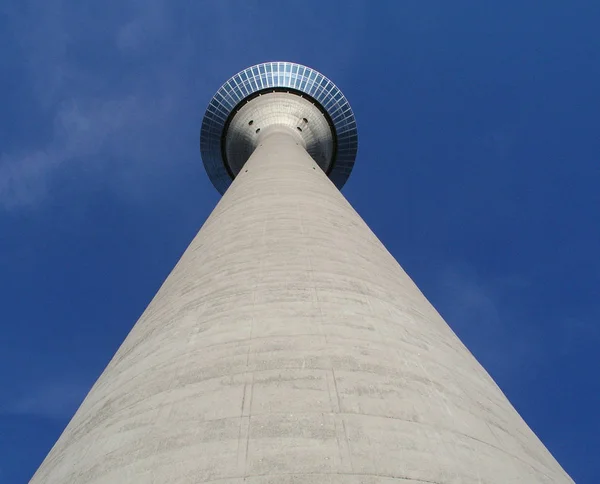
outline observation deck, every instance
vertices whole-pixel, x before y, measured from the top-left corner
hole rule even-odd
[[[341,189],[350,175],[357,154],[358,140],[355,117],[347,99],[333,82],[315,70],[305,66],[288,62],[268,62],[249,67],[229,79],[212,98],[205,113],[200,134],[200,148],[202,159],[211,182],[220,193],[224,193],[259,143],[262,135],[273,126],[287,126],[336,186]]]

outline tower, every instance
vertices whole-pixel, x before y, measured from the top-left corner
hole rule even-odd
[[[356,121],[347,100],[333,83],[311,68],[285,62],[273,62],[250,67],[228,80],[211,100],[202,125],[200,145],[203,160],[212,183],[224,195],[104,371],[33,478],[34,483],[96,483],[335,484],[450,483],[568,483],[572,481],[520,417],[497,386],[467,350],[339,191],[351,172],[357,149]]]

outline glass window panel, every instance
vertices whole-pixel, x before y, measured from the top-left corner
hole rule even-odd
[[[324,99],[322,102],[327,111],[330,111],[334,103],[332,99],[330,98],[324,98]]]
[[[292,74],[292,81],[291,85],[295,88],[297,89],[299,87],[301,80],[301,79],[298,75]]]
[[[334,110],[330,113],[330,115],[334,120],[341,112],[341,108],[342,110],[343,105],[337,105]]]

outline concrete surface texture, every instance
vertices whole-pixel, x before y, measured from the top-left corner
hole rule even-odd
[[[289,127],[291,132],[300,139],[302,144],[306,150],[322,169],[327,172],[333,160],[334,149],[333,132],[326,118],[321,110],[309,100],[298,95],[279,92],[273,92],[260,95],[245,103],[232,118],[225,135],[225,149],[227,162],[234,177],[238,174],[258,145],[258,141],[266,131],[274,128]]]
[[[83,483],[355,484],[436,483],[490,484],[572,482],[493,382],[386,249],[291,133],[276,130],[262,136],[259,145],[102,374],[31,482],[48,484]]]

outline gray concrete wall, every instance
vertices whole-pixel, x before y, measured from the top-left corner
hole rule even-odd
[[[91,391],[31,482],[38,483],[186,483],[253,484],[532,483],[567,483],[572,482],[496,386],[363,221],[292,136],[272,132],[257,149],[215,209]]]

